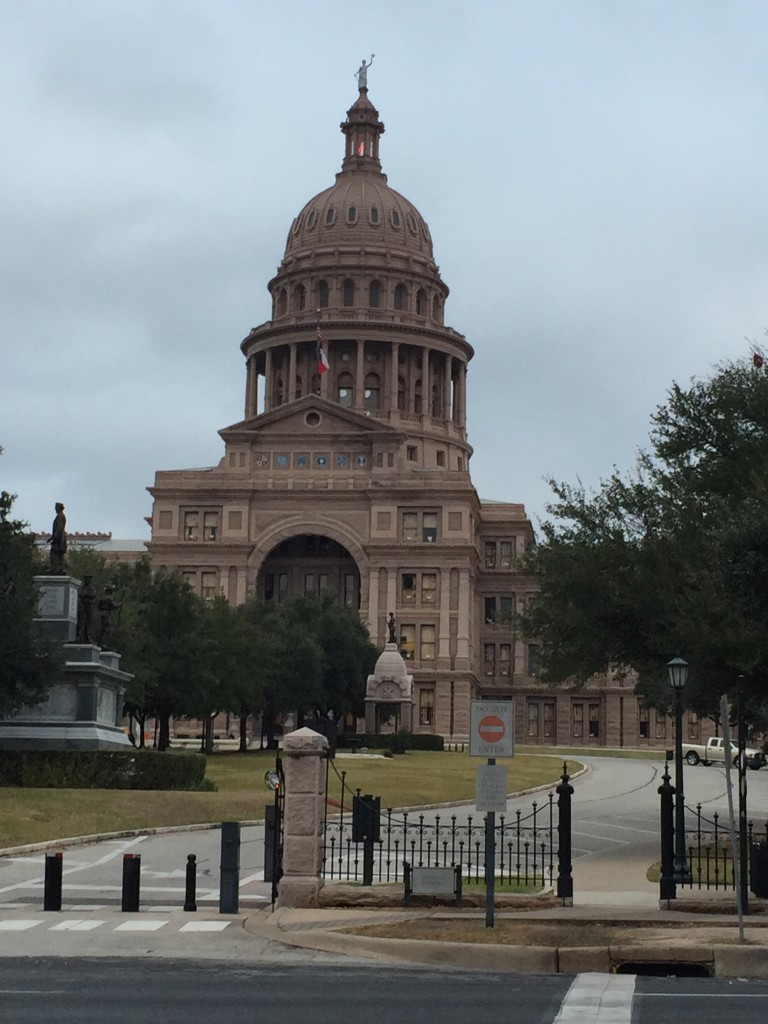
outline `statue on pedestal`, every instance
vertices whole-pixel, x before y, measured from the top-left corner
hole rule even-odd
[[[99,644],[102,648],[109,642],[114,629],[115,623],[113,620],[114,613],[122,607],[122,602],[116,602],[114,598],[115,586],[109,584],[105,586],[103,595],[99,602],[98,608],[100,619],[100,625]]]
[[[96,600],[96,591],[92,583],[93,575],[85,574],[78,598],[78,610],[76,634],[76,642],[91,643],[91,627],[93,607]]]
[[[371,54],[371,58],[369,62],[366,63],[365,59],[363,59],[360,67],[356,73],[358,83],[358,87],[360,90],[367,89],[367,71],[373,61],[375,54]]]

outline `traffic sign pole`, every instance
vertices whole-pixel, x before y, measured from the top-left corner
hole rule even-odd
[[[490,811],[486,813],[485,828],[485,864],[486,886],[486,911],[485,924],[488,929],[494,927],[494,917],[495,909],[494,905],[495,883],[495,811]],[[487,761],[488,766],[493,766],[496,762],[495,758],[489,757]]]

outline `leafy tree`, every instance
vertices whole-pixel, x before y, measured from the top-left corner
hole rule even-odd
[[[53,682],[61,660],[54,646],[35,634],[34,619],[37,613],[38,594],[33,579],[43,569],[35,547],[34,536],[29,532],[26,524],[12,518],[13,496],[3,490],[0,494],[0,716],[7,717],[24,706],[40,703]]]
[[[544,524],[542,542],[530,552],[526,565],[540,587],[521,620],[525,633],[542,641],[542,677],[554,683],[580,682],[609,669],[634,669],[647,703],[667,707],[671,697],[664,664],[674,655],[683,655],[692,667],[685,702],[700,713],[716,717],[719,694],[734,690],[738,675],[743,675],[751,719],[764,715],[768,674],[768,456],[768,377],[756,367],[742,362],[720,366],[710,379],[671,389],[666,403],[653,415],[650,451],[640,453],[634,472],[624,476],[616,471],[591,495],[583,487],[551,482],[556,499],[547,509],[553,518]]]

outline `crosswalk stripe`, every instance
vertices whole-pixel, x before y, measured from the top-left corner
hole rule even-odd
[[[632,1003],[636,980],[635,975],[616,975],[592,973],[585,973],[577,976],[566,994],[553,1024],[630,1024]]]
[[[127,921],[115,927],[114,931],[135,932],[151,932],[156,931],[168,924],[167,920],[156,920],[139,920]]]
[[[42,923],[39,919],[34,920],[20,919],[11,919],[13,920],[0,921],[0,930],[5,931],[26,931]]]
[[[199,921],[192,921],[182,926],[179,930],[181,932],[220,932],[227,928],[231,921],[207,921],[201,920]]]
[[[48,930],[53,931],[91,931],[107,923],[103,920],[85,920],[71,919],[57,923]]]

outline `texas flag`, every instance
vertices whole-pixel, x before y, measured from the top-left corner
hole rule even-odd
[[[316,331],[317,343],[316,350],[317,372],[322,375],[329,370],[329,362],[323,348],[323,336],[318,325]]]

